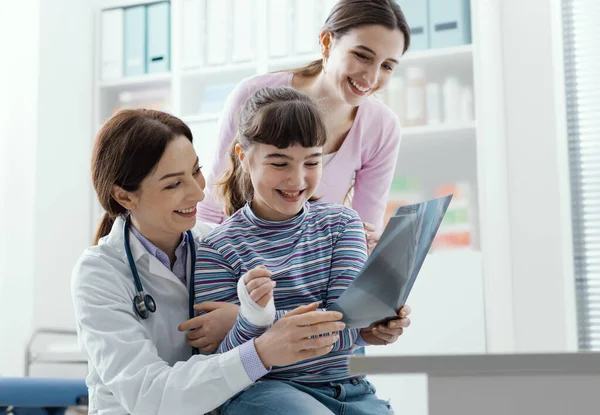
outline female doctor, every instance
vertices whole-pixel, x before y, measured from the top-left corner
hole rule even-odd
[[[89,414],[201,414],[214,409],[268,372],[269,367],[291,364],[328,353],[338,336],[319,336],[342,330],[341,314],[333,312],[315,312],[316,304],[297,308],[290,316],[277,322],[262,336],[224,354],[209,356],[194,354],[178,326],[190,317],[189,287],[193,282],[193,264],[195,260],[195,245],[212,227],[196,222],[196,204],[204,198],[204,181],[192,143],[192,133],[182,121],[165,113],[149,110],[126,110],[118,113],[103,125],[95,141],[92,163],[92,180],[101,205],[106,211],[92,247],[85,250],[73,271],[72,294],[79,339],[88,361]],[[244,290],[251,309],[272,295],[272,282],[250,277],[239,286]]]

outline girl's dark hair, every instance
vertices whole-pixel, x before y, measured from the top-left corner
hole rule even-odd
[[[330,31],[335,39],[340,38],[350,30],[360,26],[369,25],[380,25],[392,30],[399,29],[404,36],[405,42],[403,54],[409,48],[410,42],[410,29],[405,16],[398,3],[394,0],[338,0],[332,9],[321,31]],[[322,59],[318,59],[305,66],[291,71],[295,74],[308,77],[314,76],[321,72],[323,68],[323,63]]]
[[[280,149],[287,148],[295,144],[306,148],[323,146],[327,139],[327,130],[316,103],[304,93],[291,87],[281,86],[263,88],[254,93],[241,108],[238,117],[238,128],[236,136],[229,149],[230,164],[217,183],[217,190],[224,203],[224,211],[227,216],[231,215],[253,199],[254,190],[250,179],[250,175],[243,170],[235,149],[238,143],[246,153],[256,143],[272,145]]]
[[[161,111],[142,109],[121,110],[104,123],[97,135],[94,145],[92,159],[92,181],[100,203],[105,212],[94,238],[94,244],[109,233],[116,217],[127,213],[126,209],[112,198],[111,193],[113,185],[117,185],[127,191],[135,191],[139,189],[141,183],[155,168],[162,156],[169,142],[179,136],[184,136],[192,142],[193,138],[189,127],[179,119]]]

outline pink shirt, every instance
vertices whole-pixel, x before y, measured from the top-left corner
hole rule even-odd
[[[355,120],[347,136],[339,149],[324,167],[321,182],[315,193],[323,201],[342,204],[354,180],[354,194],[351,205],[364,222],[372,223],[381,231],[386,203],[398,156],[401,134],[401,129],[398,117],[384,104],[371,96],[366,99],[358,108]],[[218,151],[211,171],[207,172],[206,198],[198,205],[198,219],[206,222],[221,223],[224,219],[222,204],[214,193],[213,186],[228,165],[228,150],[236,134],[236,116],[238,108],[256,91],[267,86],[292,86],[293,72],[280,72],[255,76],[244,80],[234,89],[227,100],[219,121]]]

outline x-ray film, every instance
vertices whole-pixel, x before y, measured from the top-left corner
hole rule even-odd
[[[397,318],[397,311],[405,304],[411,290],[451,200],[452,194],[443,197],[416,204],[398,207],[390,219],[378,243],[357,277],[329,309],[341,312],[344,316],[342,321],[350,328],[362,328],[385,322]]]

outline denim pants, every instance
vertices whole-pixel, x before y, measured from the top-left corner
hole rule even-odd
[[[225,403],[221,409],[221,415],[239,414],[248,415],[328,415],[335,414],[342,415],[393,414],[391,407],[386,401],[377,398],[374,387],[365,378],[353,378],[348,380],[314,385],[301,384],[296,382],[275,380],[264,380],[258,381]]]

